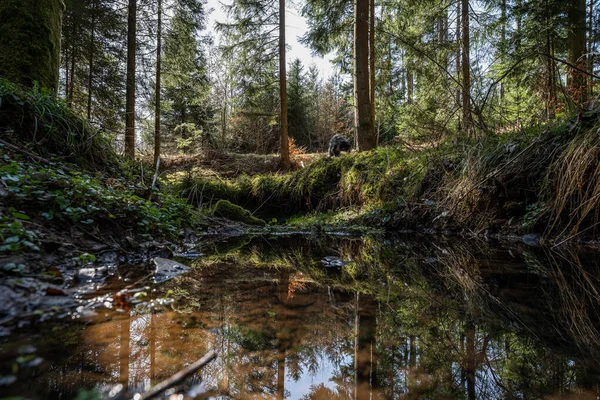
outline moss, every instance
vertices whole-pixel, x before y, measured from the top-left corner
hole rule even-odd
[[[60,59],[60,51],[62,16],[64,5],[63,0],[5,0],[0,3],[0,54],[0,69],[3,77],[31,88],[36,81],[43,87],[56,92],[58,84],[58,75]]]
[[[287,215],[300,211],[324,211],[341,206],[362,206],[394,200],[396,196],[406,194],[400,189],[406,184],[404,179],[408,174],[407,153],[401,149],[387,148],[365,153],[351,154],[338,158],[322,158],[316,160],[306,168],[286,174],[273,173],[250,176],[243,175],[234,180],[220,179],[216,180],[188,175],[177,183],[175,189],[196,204],[213,204],[218,200],[228,200],[234,203],[260,208],[261,212],[275,211],[276,214],[284,209]]]
[[[215,206],[213,211],[214,215],[217,215],[229,219],[233,221],[237,221],[252,225],[260,225],[264,226],[266,224],[264,220],[255,217],[247,210],[226,200],[219,200]]]

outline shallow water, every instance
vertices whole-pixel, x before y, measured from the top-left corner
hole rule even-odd
[[[57,399],[128,398],[175,374],[213,349],[218,353],[216,359],[169,392],[188,398],[250,399],[411,399],[598,398],[600,377],[599,258],[594,253],[545,250],[512,244],[508,247],[476,241],[464,242],[433,237],[359,238],[262,238],[258,237],[201,249],[203,256],[187,263],[193,270],[170,281],[145,289],[132,309],[96,308],[94,316],[66,319],[18,329],[0,341],[0,397],[21,396],[26,398]],[[101,293],[110,291],[110,279]]]

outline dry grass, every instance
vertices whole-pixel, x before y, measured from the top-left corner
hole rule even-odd
[[[600,137],[594,129],[577,136],[571,141],[565,145],[559,158],[548,170],[546,178],[547,186],[552,189],[551,200],[548,205],[548,210],[552,218],[548,231],[550,231],[562,222],[564,226],[563,234],[567,231],[572,235],[577,234],[586,220],[590,227],[598,224],[600,200],[600,166],[598,162],[600,155]]]
[[[235,178],[241,175],[246,175],[250,176],[264,174],[280,172],[279,159],[279,154],[273,154],[262,155],[256,154],[243,154],[212,150],[207,150],[191,155],[176,154],[162,156],[161,169],[167,174],[171,174],[179,172],[187,172],[192,171],[196,176],[230,178]],[[319,153],[305,154],[299,151],[298,154],[294,154],[294,165],[296,169],[302,168],[309,165],[317,159],[325,157],[325,153]],[[148,163],[152,163],[152,155],[145,155],[142,159]]]

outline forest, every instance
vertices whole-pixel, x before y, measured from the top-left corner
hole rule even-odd
[[[51,161],[79,158],[94,159],[93,171],[104,173],[111,162],[138,176],[141,186],[182,199],[204,214],[211,213],[219,200],[231,202],[266,220],[282,221],[282,214],[298,216],[292,224],[331,224],[342,227],[369,226],[517,234],[534,233],[549,240],[568,241],[594,238],[597,219],[597,179],[595,74],[597,30],[593,2],[529,1],[432,1],[416,5],[409,1],[390,4],[309,1],[290,5],[292,15],[302,15],[308,27],[299,40],[314,53],[331,59],[331,75],[325,77],[316,65],[306,65],[298,58],[286,57],[285,3],[233,1],[219,6],[226,17],[208,28],[211,5],[195,0],[133,1],[72,1],[50,1],[34,10],[10,1],[1,10],[7,23],[2,25],[3,133],[7,143]],[[334,134],[346,137],[353,149],[340,158],[323,157]],[[63,147],[71,122],[82,126]],[[111,178],[119,179],[127,174],[111,172]]]
[[[8,398],[171,398],[215,398],[345,399],[446,398],[589,398],[600,386],[593,360],[598,356],[600,277],[594,269],[600,229],[600,45],[600,7],[595,0],[278,0],[0,0],[0,394],[6,389]],[[311,386],[303,382],[320,368],[333,373],[328,380]],[[63,329],[69,335],[60,358],[51,345]],[[172,340],[178,335],[196,345],[193,355]],[[298,50],[300,45],[329,66],[324,69]],[[318,304],[330,318],[326,323],[316,318]],[[33,376],[40,376],[39,385],[26,385]],[[296,38],[298,23],[307,27]],[[83,362],[86,352],[98,357]]]

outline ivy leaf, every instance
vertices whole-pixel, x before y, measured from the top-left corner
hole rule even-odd
[[[27,215],[23,213],[14,211],[16,212],[12,212],[13,217],[17,219],[28,221],[30,220],[30,217]]]

